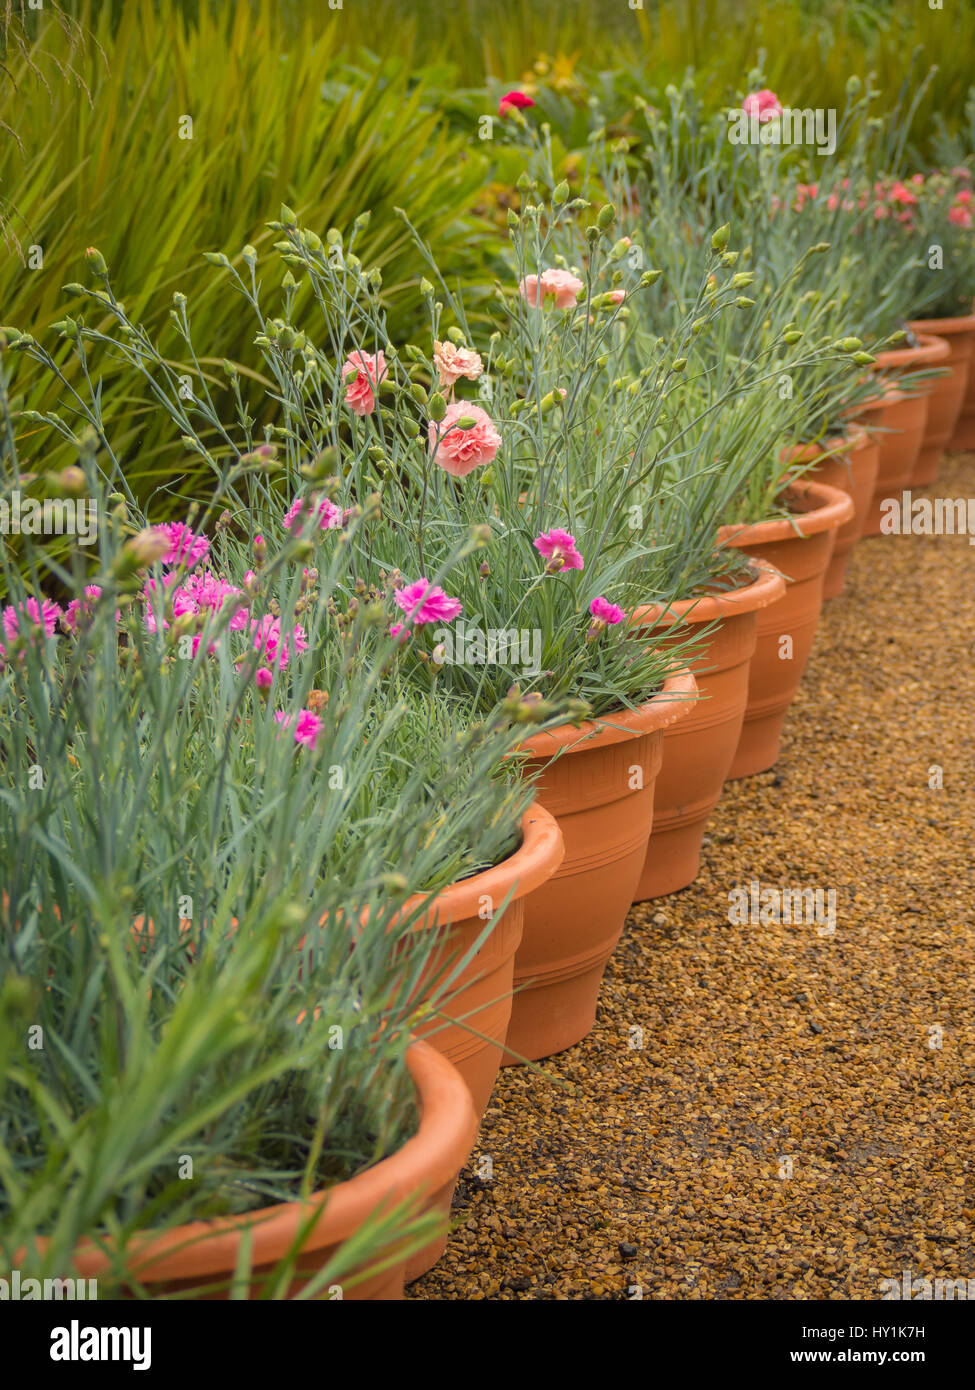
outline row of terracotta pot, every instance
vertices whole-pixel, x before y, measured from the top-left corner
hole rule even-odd
[[[810,653],[824,598],[840,594],[854,543],[873,528],[880,501],[902,483],[923,482],[937,465],[962,409],[975,339],[975,316],[965,320],[914,324],[920,346],[882,355],[877,364],[886,374],[938,367],[950,370],[908,393],[889,387],[858,414],[862,422],[845,439],[811,447],[820,462],[782,494],[791,517],[721,530],[719,540],[753,556],[753,576],[743,587],[640,612],[641,623],[692,624],[710,630],[689,671],[675,673],[659,694],[638,709],[535,736],[526,744],[537,776],[538,801],[525,820],[523,844],[506,863],[453,887],[438,898],[429,923],[449,928],[444,951],[466,953],[483,932],[479,904],[510,900],[495,929],[465,969],[450,1006],[455,1021],[427,1035],[467,1082],[478,1120],[485,1112],[500,1064],[542,1059],[578,1043],[594,1025],[600,983],[632,903],[675,892],[697,877],[704,831],[726,781],[769,769],[778,758],[782,729]],[[429,1268],[444,1246],[440,1240],[412,1260],[403,1272],[408,1279]],[[457,1173],[451,1172],[433,1200],[446,1213]],[[950,345],[933,332],[950,332]]]
[[[867,427],[813,449],[819,464],[783,492],[791,517],[722,530],[719,540],[753,556],[753,575],[742,587],[639,612],[640,623],[690,624],[709,631],[689,670],[677,672],[640,708],[535,736],[525,746],[539,775],[537,801],[524,818],[520,848],[500,865],[450,887],[431,903],[417,929],[439,930],[443,944],[430,972],[467,957],[453,984],[447,1019],[430,1021],[407,1055],[421,1110],[418,1132],[394,1155],[305,1205],[290,1204],[148,1238],[140,1253],[141,1277],[158,1289],[177,1290],[228,1277],[235,1267],[243,1224],[251,1230],[254,1282],[286,1252],[301,1219],[321,1209],[295,1270],[297,1287],[373,1214],[419,1194],[446,1219],[458,1174],[471,1150],[500,1066],[548,1057],[580,1041],[594,1025],[600,983],[632,903],[677,891],[697,877],[704,829],[727,781],[773,767],[786,717],[810,652],[824,598],[840,593],[852,546],[870,530],[881,499],[918,480],[918,458],[925,473],[934,468],[962,410],[975,335],[974,318],[952,322],[951,348],[919,326],[921,345],[880,359],[885,372],[949,365],[949,372],[912,396],[891,388],[860,412]],[[402,1297],[404,1283],[429,1269],[445,1248],[445,1235],[411,1257],[391,1251],[385,1268],[345,1294],[356,1299]],[[106,1256],[92,1248],[78,1259],[78,1274],[96,1278]],[[484,904],[506,906],[484,941]],[[794,453],[784,465],[810,460]]]

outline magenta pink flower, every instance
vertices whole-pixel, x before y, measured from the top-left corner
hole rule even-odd
[[[199,611],[197,602],[188,587],[179,585],[178,575],[173,574],[163,577],[163,609],[171,604],[174,620],[187,614],[194,614]],[[157,592],[157,582],[151,578],[145,584],[142,591],[145,602],[144,619],[146,630],[151,633],[156,633],[158,626],[154,604]],[[169,629],[170,623],[164,618],[161,623],[164,630]]]
[[[556,269],[547,269],[540,275],[528,275],[519,283],[519,292],[532,307],[540,307],[551,299],[556,309],[567,309],[575,307],[579,293],[584,287],[583,281],[566,270]]]
[[[196,535],[185,523],[175,522],[161,525],[151,528],[154,533],[165,538],[169,543],[169,548],[162,558],[162,563],[168,565],[185,564],[187,568],[192,568],[208,554],[210,541],[204,536]]]
[[[506,118],[512,109],[525,109],[533,107],[535,103],[531,98],[519,90],[515,89],[505,94],[499,102],[499,113],[502,118]]]
[[[259,620],[250,620],[255,649],[261,653],[268,665],[277,667],[282,670],[286,668],[293,654],[299,654],[307,650],[308,646],[306,635],[301,625],[295,625],[290,634],[282,634],[280,619],[271,615],[266,615]]]
[[[269,689],[273,682],[273,673],[268,667],[260,667],[256,670],[254,678],[255,683],[260,690],[265,691]]]
[[[584,560],[577,548],[574,536],[563,530],[555,528],[546,533],[542,533],[534,539],[533,545],[547,560],[546,571],[553,573],[571,569],[583,570]]]
[[[762,89],[746,96],[743,101],[742,106],[743,111],[750,117],[755,115],[760,123],[764,123],[781,115],[783,109],[776,94],[769,89]]]
[[[434,344],[434,362],[441,385],[450,388],[462,377],[472,380],[477,380],[483,372],[483,364],[479,353],[465,347],[458,346],[449,341],[442,343],[438,341]]]
[[[624,620],[625,614],[623,609],[600,596],[594,599],[590,605],[590,611],[596,623],[602,626],[610,626],[618,624]]]
[[[448,406],[443,419],[439,425],[431,421],[429,428],[430,452],[435,455],[435,460],[449,475],[463,478],[479,466],[490,463],[496,456],[502,440],[494,423],[484,410],[467,402],[457,402]]]
[[[462,603],[455,598],[448,597],[440,586],[431,586],[425,577],[421,577],[417,582],[396,591],[394,597],[397,605],[415,626],[435,622],[450,622],[462,612]],[[399,633],[391,630],[391,636]]]
[[[89,621],[93,616],[97,602],[103,592],[99,585],[89,585],[84,588],[84,597],[81,601],[76,599],[69,602],[60,620],[62,629],[68,632],[77,633],[83,623]],[[115,609],[115,623],[119,622],[121,618],[121,609]]]
[[[294,737],[295,741],[310,748],[314,747],[324,728],[324,723],[312,710],[302,709],[298,714],[296,723],[294,716],[280,712],[275,713],[275,721],[285,728],[295,727]]]
[[[375,392],[386,373],[385,355],[382,351],[372,354],[355,351],[347,358],[341,369],[341,374],[346,386],[345,402],[355,414],[362,416],[372,413],[375,408]]]
[[[30,597],[15,605],[8,605],[2,611],[2,626],[4,634],[8,641],[13,641],[20,632],[29,632],[34,628],[42,628],[48,637],[53,635],[62,611],[59,605],[45,598],[39,606],[36,598]]]
[[[310,497],[296,499],[285,514],[283,520],[283,527],[290,530],[296,521],[303,521],[305,515],[317,515],[319,528],[329,530],[341,527],[343,520],[342,510],[333,502],[327,498],[315,499]]]

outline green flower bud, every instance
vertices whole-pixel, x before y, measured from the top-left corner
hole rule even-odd
[[[600,229],[604,230],[611,226],[615,219],[616,215],[615,208],[610,204],[605,204],[599,211],[597,215],[597,225]]]
[[[569,186],[567,181],[563,179],[556,187],[553,192],[553,201],[555,205],[562,205],[567,200],[569,192]]]
[[[724,224],[715,231],[711,239],[711,246],[714,251],[721,252],[726,250],[730,236],[730,224]]]
[[[446,403],[443,395],[439,392],[434,392],[431,396],[429,402],[429,413],[432,420],[439,422],[444,419],[446,412]]]

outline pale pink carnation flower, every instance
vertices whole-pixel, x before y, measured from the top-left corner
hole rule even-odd
[[[448,406],[444,418],[439,425],[431,421],[429,428],[430,451],[435,454],[437,464],[454,477],[464,477],[478,467],[493,461],[502,442],[501,436],[494,423],[484,410],[467,402],[457,402]],[[466,418],[474,422],[470,428],[460,428],[455,422]]]
[[[781,115],[783,110],[778,98],[774,92],[769,89],[762,89],[746,96],[743,101],[742,106],[743,111],[750,117],[755,115],[760,123],[764,123]]]
[[[538,307],[551,299],[557,309],[569,309],[575,307],[579,292],[584,288],[583,281],[569,272],[561,269],[546,269],[540,276],[528,275],[520,282],[519,289],[521,294],[532,307]]]
[[[341,374],[346,387],[345,402],[355,414],[362,416],[372,413],[375,408],[375,392],[386,373],[385,355],[382,351],[372,354],[356,351],[351,354],[342,366]]]
[[[394,598],[397,605],[414,625],[451,621],[462,612],[462,604],[458,599],[449,597],[440,586],[431,585],[424,576],[417,581],[395,592]],[[391,635],[398,636],[398,631],[391,630]]]
[[[478,379],[484,370],[481,356],[474,350],[459,346],[449,341],[442,343],[438,341],[434,345],[434,363],[442,386],[450,388],[462,377],[473,381]]]

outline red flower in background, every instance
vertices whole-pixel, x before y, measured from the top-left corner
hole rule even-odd
[[[535,105],[534,101],[520,90],[512,90],[504,95],[499,102],[499,114],[502,118],[506,118],[510,110],[529,108]]]

